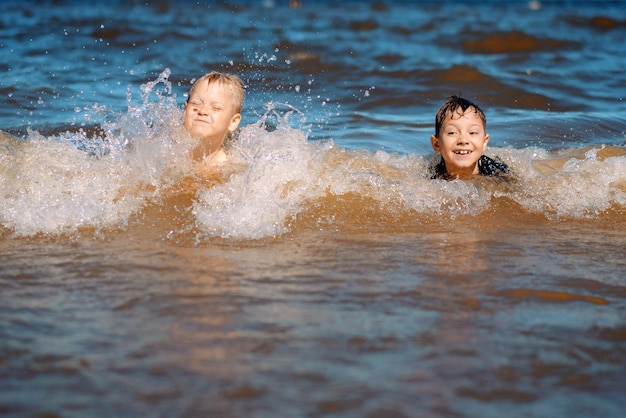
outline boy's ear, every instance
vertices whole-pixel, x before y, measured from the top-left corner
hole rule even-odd
[[[228,129],[231,132],[235,131],[237,128],[241,120],[241,115],[240,113],[236,113],[231,119]]]
[[[435,152],[440,153],[439,139],[435,135],[431,135],[430,140],[431,140],[431,144]]]
[[[489,134],[486,134],[484,139],[483,148],[483,153],[486,150],[487,144],[489,140]]]

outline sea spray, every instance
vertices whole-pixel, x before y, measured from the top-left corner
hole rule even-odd
[[[243,128],[240,133],[238,144],[231,152],[239,154],[246,164],[245,170],[232,175],[227,183],[199,191],[197,201],[194,206],[194,213],[201,228],[208,237],[216,236],[243,239],[253,239],[279,235],[286,231],[289,219],[305,208],[308,201],[318,198],[324,194],[324,186],[317,182],[325,152],[332,147],[332,143],[309,142],[304,132],[289,126],[289,117],[303,117],[296,110],[288,106],[279,113],[274,104],[270,104],[268,112],[256,123]]]
[[[593,218],[612,208],[619,207],[623,208],[626,201],[626,156],[623,149],[615,148],[593,147],[586,150],[563,150],[552,155],[544,153],[541,158],[529,160],[542,169],[530,168],[525,172],[520,172],[522,187],[517,188],[511,197],[529,212],[542,214],[551,219],[576,218]],[[608,151],[607,157],[597,155],[603,150]]]
[[[148,200],[157,198],[163,190],[181,180],[192,169],[187,155],[191,145],[190,140],[181,127],[182,114],[169,92],[166,69],[157,80],[142,86],[141,103],[132,104],[132,95],[128,95],[128,109],[126,113],[118,114],[103,106],[93,105],[85,116],[87,120],[96,124],[95,134],[88,134],[86,130],[64,132],[46,137],[35,131],[29,131],[24,141],[3,141],[0,170],[3,180],[0,190],[0,223],[18,236],[30,236],[38,234],[72,234],[81,229],[124,228],[130,216],[140,210]],[[165,94],[158,92],[157,88],[165,84]],[[151,95],[155,91],[156,101]]]
[[[237,239],[256,239],[280,235],[292,230],[298,218],[315,217],[320,221],[314,225],[330,225],[334,222],[346,223],[337,227],[366,222],[382,222],[403,229],[397,222],[430,222],[434,220],[447,224],[460,217],[478,217],[492,210],[521,210],[529,216],[539,215],[549,219],[598,217],[611,208],[623,208],[626,195],[626,157],[619,155],[607,158],[597,158],[594,152],[588,152],[585,159],[563,159],[561,154],[538,149],[515,150],[508,148],[490,148],[489,155],[498,155],[509,163],[513,177],[505,180],[479,176],[471,180],[431,180],[427,169],[438,156],[404,155],[338,148],[332,141],[321,142],[309,141],[302,131],[281,124],[269,133],[260,122],[243,128],[237,150],[246,160],[246,167],[219,186],[199,190],[193,212],[204,240],[213,237]],[[551,172],[540,169],[543,165],[554,166]]]
[[[138,194],[127,193],[133,186],[126,175],[128,171],[126,163],[106,158],[97,158],[73,147],[70,143],[46,138],[36,133],[30,132],[28,139],[11,150],[15,157],[11,164],[2,164],[0,170],[4,180],[1,187],[0,220],[4,226],[13,230],[16,235],[29,236],[41,233],[46,234],[71,233],[82,227],[89,226],[98,228],[113,225],[123,225],[125,220],[136,208],[141,198]]]
[[[350,227],[369,222],[402,230],[423,222],[454,222],[462,216],[480,216],[486,212],[510,207],[524,215],[555,219],[600,217],[609,210],[623,211],[626,201],[626,158],[624,150],[618,147],[593,147],[552,151],[536,147],[522,149],[489,147],[486,154],[500,157],[510,166],[512,179],[502,182],[482,177],[471,180],[431,180],[428,168],[440,157],[435,154],[399,154],[382,151],[355,150],[338,147],[332,139],[320,141],[310,139],[311,128],[302,112],[288,104],[268,103],[266,112],[255,122],[241,128],[238,139],[229,150],[231,166],[221,168],[222,178],[218,181],[206,181],[194,172],[189,154],[194,144],[181,126],[182,112],[171,93],[167,68],[157,79],[141,86],[139,103],[135,103],[129,88],[127,112],[117,113],[104,106],[93,105],[85,115],[96,129],[71,130],[46,137],[32,130],[24,140],[2,140],[0,150],[0,224],[17,236],[72,234],[87,229],[103,230],[126,228],[130,220],[163,227],[163,236],[186,240],[193,234],[198,242],[216,237],[247,240],[279,236],[302,227]],[[170,226],[167,217],[159,218],[173,201],[178,214]]]

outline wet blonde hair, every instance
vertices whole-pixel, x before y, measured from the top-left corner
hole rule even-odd
[[[231,90],[235,108],[234,109],[235,113],[241,113],[243,107],[245,92],[243,81],[236,75],[217,72],[216,70],[206,74],[194,82],[189,92],[187,103],[195,90],[204,80],[207,84],[216,83]]]

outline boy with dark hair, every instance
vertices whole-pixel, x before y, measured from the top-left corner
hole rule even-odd
[[[441,161],[432,168],[433,172],[432,178],[440,179],[468,178],[474,175],[499,176],[508,173],[508,168],[505,163],[497,159],[495,160],[483,155],[490,137],[486,132],[486,117],[478,105],[466,99],[456,96],[451,96],[440,108],[435,117],[435,134],[431,136],[431,143],[435,152],[441,154]]]

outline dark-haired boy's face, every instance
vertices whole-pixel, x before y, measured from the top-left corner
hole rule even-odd
[[[482,120],[474,107],[469,107],[464,111],[459,107],[455,112],[447,114],[441,126],[439,137],[435,135],[431,136],[431,143],[435,151],[441,154],[445,162],[447,172],[452,175],[469,175],[478,173],[478,161],[485,150],[490,136],[485,132],[485,128]]]

